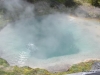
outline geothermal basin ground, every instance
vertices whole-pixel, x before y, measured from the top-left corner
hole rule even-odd
[[[100,57],[100,21],[96,20],[81,18],[70,16],[66,14],[62,14],[58,13],[59,14],[54,14],[42,16],[37,18],[29,18],[18,20],[13,23],[10,23],[5,26],[0,32],[0,49],[1,57],[6,59],[11,65],[28,66],[35,68],[37,67],[42,68],[46,68],[49,66],[61,65],[66,64],[70,65],[83,61],[87,59],[99,59]]]

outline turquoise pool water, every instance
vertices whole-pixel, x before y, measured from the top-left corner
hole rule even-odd
[[[1,56],[6,59],[11,63],[13,64],[24,65],[30,61],[30,63],[33,63],[35,59],[40,60],[48,60],[54,58],[58,58],[63,57],[72,56],[74,55],[79,57],[80,54],[82,58],[85,57],[85,54],[89,55],[94,52],[94,57],[95,57],[95,54],[99,52],[100,47],[98,46],[100,45],[99,40],[100,42],[99,37],[100,33],[96,32],[98,30],[100,23],[95,21],[85,20],[79,19],[69,16],[65,14],[57,14],[55,15],[46,16],[44,17],[39,19],[37,18],[33,18],[21,20],[19,20],[14,23],[8,24],[5,28],[0,31],[0,48],[2,53]],[[92,58],[93,56],[89,56],[90,57]],[[96,28],[97,25],[97,30]],[[87,57],[88,58],[88,55]],[[74,57],[73,58],[74,60]]]

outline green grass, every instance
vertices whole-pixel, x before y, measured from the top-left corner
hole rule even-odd
[[[1,58],[0,59],[0,65],[5,66],[5,67],[10,65],[9,64],[6,60],[5,60]]]
[[[95,5],[100,6],[100,0],[98,0],[98,4],[97,5],[96,0],[74,0],[77,4],[77,2],[83,5],[87,5],[86,4],[95,6],[97,6]]]
[[[85,72],[90,70],[94,62],[96,62],[96,60],[94,61],[93,60],[86,62],[82,62],[78,64],[74,64],[68,71],[67,73],[74,73],[81,72]]]
[[[67,74],[80,72],[89,71],[90,70],[92,65],[93,65],[94,62],[97,62],[97,60],[91,60],[87,62],[83,62],[76,64],[73,65],[73,67],[72,65],[68,71],[64,72],[51,73],[44,69],[37,68],[35,69],[31,68],[27,66],[22,67],[14,66],[10,66],[8,62],[5,60],[1,58],[0,59],[0,65],[5,66],[6,64],[6,67],[3,67],[3,70],[0,66],[0,75],[63,75]],[[9,70],[6,70],[6,68],[9,68]]]

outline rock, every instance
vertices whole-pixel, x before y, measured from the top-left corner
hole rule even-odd
[[[100,72],[82,72],[78,73],[68,74],[66,75],[100,75]]]
[[[100,69],[100,62],[95,62],[92,67],[91,70],[96,70]]]
[[[91,72],[79,72],[79,73],[67,74],[68,75],[85,75],[93,73]]]
[[[100,75],[100,72],[94,72],[96,73],[84,74],[87,75]]]

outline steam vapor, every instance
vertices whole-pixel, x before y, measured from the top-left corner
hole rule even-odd
[[[81,55],[82,56],[81,60],[82,59],[93,57],[91,55],[92,52],[97,53],[99,52],[100,46],[99,48],[100,43],[97,41],[100,41],[100,40],[96,40],[94,39],[98,39],[97,35],[99,36],[100,34],[95,31],[97,25],[98,29],[97,29],[99,32],[99,27],[100,23],[96,21],[91,22],[90,20],[82,20],[81,18],[79,19],[68,15],[68,13],[62,13],[54,11],[52,11],[51,15],[50,13],[45,15],[37,15],[36,11],[43,12],[44,10],[48,12],[49,11],[54,9],[49,8],[48,3],[46,3],[46,7],[44,6],[40,8],[38,6],[25,2],[27,1],[21,0],[0,0],[0,9],[4,9],[4,18],[6,18],[6,17],[12,20],[13,21],[8,23],[0,32],[0,54],[2,51],[1,57],[5,58],[10,64],[15,65],[23,66],[26,65],[34,67],[39,66],[43,66],[45,65],[40,65],[47,63],[47,65],[50,65],[49,62],[52,64],[52,62],[58,59],[57,63],[60,60],[66,62],[68,62],[63,59],[69,59],[69,60],[72,64],[72,62],[76,60],[72,58],[76,58],[77,61],[78,60],[80,60],[79,56]],[[84,13],[80,15],[85,17],[87,15]],[[93,58],[98,57],[94,53]],[[80,8],[77,8],[77,12],[79,9]],[[34,63],[34,64],[31,63],[35,62]],[[97,44],[98,42],[98,46]],[[41,60],[41,64],[40,63]]]

